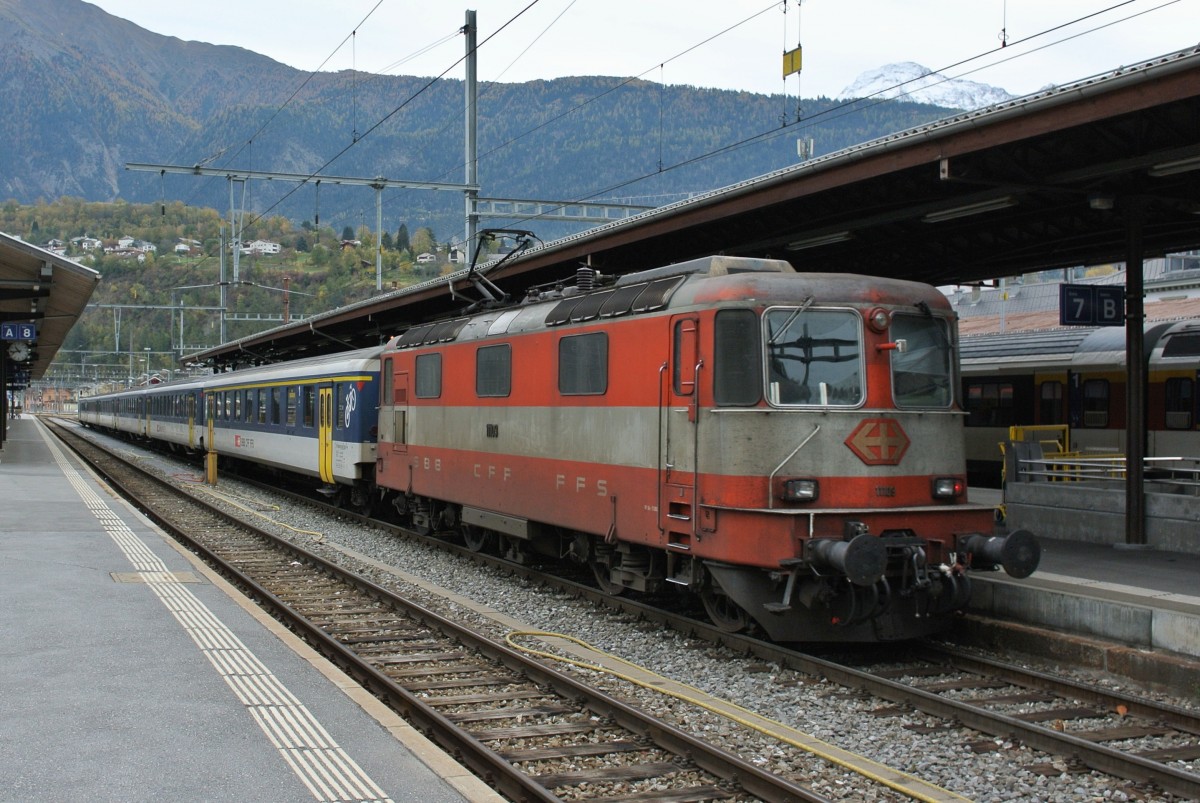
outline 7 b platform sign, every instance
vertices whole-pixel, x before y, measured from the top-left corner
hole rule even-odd
[[[1119,286],[1102,286],[1062,284],[1060,288],[1060,325],[1115,326],[1123,326],[1125,322],[1124,288]]]

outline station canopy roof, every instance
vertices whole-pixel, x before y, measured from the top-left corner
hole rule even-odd
[[[4,233],[0,233],[0,326],[14,325],[23,329],[32,324],[35,335],[34,341],[5,340],[0,346],[0,357],[7,361],[5,375],[9,386],[24,386],[28,381],[41,379],[83,311],[100,279],[99,272]],[[20,348],[23,358],[18,361],[10,358],[10,347],[17,342],[28,344],[28,349]]]

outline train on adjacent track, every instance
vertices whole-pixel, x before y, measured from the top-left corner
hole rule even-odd
[[[541,555],[588,565],[608,593],[677,589],[698,595],[715,624],[732,631],[756,626],[776,641],[832,642],[902,640],[943,629],[969,600],[969,569],[1003,569],[1020,578],[1035,570],[1040,553],[1036,538],[1026,531],[995,535],[992,508],[967,502],[955,317],[942,293],[922,284],[854,275],[797,273],[787,261],[710,257],[615,278],[581,267],[574,281],[533,289],[518,303],[475,304],[461,314],[412,326],[380,347],[184,380],[81,400],[82,423],[310,476],[318,489],[361,509],[389,509],[411,528],[461,537],[472,550],[496,550],[519,562]]]
[[[1124,326],[1103,328],[1073,328],[978,335],[964,338],[961,347],[962,398],[965,411],[968,478],[972,485],[1000,487],[1003,462],[1001,445],[1008,440],[1010,426],[1064,426],[1062,450],[1086,455],[1124,454],[1126,442],[1126,363]],[[1146,361],[1147,457],[1200,456],[1200,320],[1152,322],[1144,328],[1144,357]]]

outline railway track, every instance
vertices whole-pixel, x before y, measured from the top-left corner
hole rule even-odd
[[[514,800],[698,801],[719,800],[826,801],[824,797],[700,740],[516,651],[398,596],[264,530],[238,520],[58,425],[53,432],[173,535],[210,562],[285,623],[498,791]]]
[[[913,647],[911,655],[898,663],[894,657],[864,670],[840,662],[827,670],[844,683],[858,685],[862,691],[896,704],[876,710],[878,716],[897,716],[911,708],[1003,739],[1017,740],[1060,759],[1032,769],[1051,774],[1092,769],[1188,799],[1200,799],[1200,776],[1171,763],[1200,760],[1200,717],[1196,712],[1016,665],[973,655],[961,649],[942,645],[923,644]],[[975,751],[996,749],[995,740],[987,739],[970,744]],[[1160,746],[1149,748],[1142,746],[1145,740],[1155,740]]]
[[[547,573],[537,566],[518,565],[497,556],[447,542],[443,537],[415,535],[393,524],[342,510],[338,514],[426,541],[541,584],[553,586],[578,596],[756,658],[853,689],[892,704],[878,708],[877,716],[893,716],[916,710],[947,723],[936,727],[966,726],[985,736],[968,745],[975,751],[996,749],[996,739],[1018,741],[1049,755],[1048,761],[1029,769],[1048,774],[1093,770],[1132,782],[1135,795],[1150,788],[1188,799],[1200,799],[1200,775],[1171,764],[1200,759],[1200,719],[1195,712],[1038,671],[1020,665],[991,660],[951,646],[925,643],[911,649],[911,659],[897,666],[894,649],[882,669],[829,659],[720,629],[705,622],[633,598],[615,597],[587,584]],[[1150,739],[1163,746],[1143,747]],[[294,498],[322,505],[298,494]]]
[[[922,646],[900,665],[893,653],[883,668],[874,669],[823,658],[721,630],[703,622],[631,599],[613,597],[584,584],[550,576],[533,566],[519,566],[499,558],[446,543],[444,539],[413,534],[385,522],[371,521],[372,525],[431,542],[518,575],[615,608],[643,620],[659,623],[739,653],[847,687],[852,695],[870,695],[889,704],[876,709],[876,716],[899,716],[911,710],[941,718],[947,727],[962,725],[988,736],[969,744],[976,751],[996,749],[997,739],[1018,741],[1048,754],[1044,772],[1055,774],[1088,768],[1135,783],[1135,796],[1152,789],[1189,799],[1200,799],[1200,776],[1170,763],[1194,761],[1200,752],[1196,737],[1200,723],[1192,712],[978,657],[946,647]],[[1152,738],[1164,745],[1150,749],[1139,746]],[[338,514],[369,520],[341,510]],[[1121,743],[1136,745],[1126,751]]]

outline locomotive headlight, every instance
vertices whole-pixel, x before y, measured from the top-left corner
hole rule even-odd
[[[784,481],[781,497],[784,501],[797,502],[812,502],[818,498],[819,490],[818,480],[812,479],[792,479]]]
[[[932,494],[935,499],[947,499],[956,498],[963,495],[965,491],[965,483],[962,479],[955,477],[935,477],[933,481]]]
[[[888,327],[890,323],[890,315],[887,310],[880,308],[875,308],[870,311],[867,317],[868,326],[874,331],[878,333],[884,332]]]

